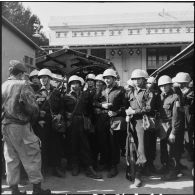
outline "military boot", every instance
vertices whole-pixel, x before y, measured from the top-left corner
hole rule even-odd
[[[43,190],[41,187],[41,183],[37,184],[33,184],[33,193],[31,194],[36,195],[43,195],[46,194],[44,195],[48,194],[52,194],[50,189]]]
[[[132,184],[136,187],[141,187],[142,185],[141,177],[135,177],[134,184]]]
[[[53,175],[57,177],[63,177],[61,178],[65,177],[65,173],[60,170],[60,168],[56,167],[54,167],[52,171],[53,171]]]
[[[16,195],[26,195],[26,191],[22,192],[19,191],[18,186],[19,185],[14,185],[10,187],[11,189],[11,194]]]
[[[95,171],[92,166],[88,166],[90,167],[87,167],[86,172],[86,176],[94,179],[102,179],[102,176]]]
[[[115,177],[118,173],[118,171],[117,166],[112,166],[110,170],[107,175],[108,179],[109,178]]]
[[[163,164],[163,166],[159,169],[157,171],[158,174],[162,175],[163,174],[167,174],[169,172],[169,168],[168,168],[167,164]]]
[[[162,176],[161,179],[161,180],[165,181],[169,181],[176,180],[178,178],[177,175],[177,171],[175,170],[170,170],[168,173],[168,174]]]

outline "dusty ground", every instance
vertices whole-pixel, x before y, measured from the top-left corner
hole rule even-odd
[[[73,177],[69,171],[66,172],[66,177],[62,179],[48,175],[45,179],[43,183],[43,188],[49,188],[55,193],[63,194],[67,193],[76,194],[80,193],[87,194],[85,193],[92,194],[110,194],[108,193],[114,194],[125,193],[152,194],[150,193],[159,194],[193,194],[193,179],[191,174],[191,170],[194,164],[186,159],[186,155],[185,153],[181,162],[189,167],[184,171],[184,175],[176,180],[177,181],[165,182],[161,181],[159,176],[143,177],[143,187],[138,188],[134,188],[130,187],[131,183],[125,178],[125,159],[123,156],[121,159],[121,163],[119,167],[119,174],[114,178],[110,179],[106,177],[106,171],[102,172],[103,176],[103,180],[96,180],[86,177],[82,171],[79,176]],[[1,194],[10,194],[10,191],[4,180],[2,180],[2,189],[4,190]],[[20,186],[21,189],[27,189],[27,193],[30,194],[32,193],[31,186],[32,185]],[[161,167],[160,166],[159,159],[158,155],[155,163],[157,168]]]

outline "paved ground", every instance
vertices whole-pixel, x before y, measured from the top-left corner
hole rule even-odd
[[[70,172],[66,172],[66,178],[61,179],[56,177],[51,176],[47,176],[44,181],[43,186],[45,188],[49,188],[55,193],[63,193],[61,194],[67,193],[76,194],[80,193],[84,194],[88,193],[89,194],[110,194],[108,193],[114,194],[125,193],[152,194],[150,193],[159,194],[193,194],[193,179],[191,174],[191,170],[193,166],[193,163],[186,160],[186,156],[184,153],[184,158],[180,161],[184,164],[188,166],[188,170],[184,170],[184,175],[175,181],[169,182],[162,182],[159,176],[143,177],[143,187],[138,188],[134,188],[130,187],[131,183],[125,178],[125,161],[124,156],[121,160],[121,163],[119,167],[119,174],[117,177],[110,179],[106,177],[106,172],[102,172],[103,176],[103,180],[95,180],[87,177],[81,172],[79,176],[73,177]],[[8,188],[5,184],[5,180],[2,180],[2,188],[3,190],[2,194],[10,194],[10,190]],[[25,186],[21,186],[21,189],[27,189],[27,193],[30,194],[32,193],[31,189],[31,185],[27,185]],[[160,166],[159,161],[159,155],[155,162],[157,168],[161,167]]]

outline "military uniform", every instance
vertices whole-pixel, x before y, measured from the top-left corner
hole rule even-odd
[[[75,110],[73,118],[70,119],[70,123],[71,123],[69,132],[67,135],[67,139],[69,139],[69,148],[71,152],[70,163],[71,161],[72,167],[72,175],[76,176],[77,175],[79,174],[79,168],[82,164],[86,169],[86,175],[90,177],[97,178],[101,178],[101,176],[97,175],[92,168],[93,162],[94,164],[92,157],[92,153],[89,142],[88,137],[88,133],[84,128],[84,117],[89,117],[89,114],[87,109],[89,101],[89,97],[87,93],[83,92],[79,95],[75,92],[74,91],[70,91],[69,95],[74,99],[74,108]],[[75,108],[76,105],[76,110]]]
[[[28,85],[27,85],[25,81],[16,79],[12,75],[7,81],[3,83],[2,88],[2,100],[4,115],[2,122],[2,131],[4,143],[4,153],[6,164],[7,181],[8,185],[13,186],[17,185],[19,183],[20,175],[20,161],[21,161],[28,175],[30,182],[34,184],[38,184],[42,181],[41,166],[41,161],[40,142],[38,137],[34,133],[31,127],[31,121],[38,117],[39,113],[39,109],[37,104],[35,98],[32,88]]]
[[[154,95],[155,94],[150,91],[149,91],[144,87],[138,89],[136,88],[135,87],[134,91],[130,92],[128,98],[129,102],[129,106],[135,111],[135,113],[131,119],[131,122],[133,131],[133,135],[136,146],[137,146],[138,154],[139,155],[136,164],[136,173],[135,177],[140,179],[141,173],[146,162],[147,161],[149,162],[147,163],[152,163],[155,157],[155,148],[154,144],[155,140],[151,142],[151,137],[149,136],[153,134],[152,130],[147,130],[145,131],[143,127],[143,115],[145,114],[149,117],[155,117],[155,111],[154,113],[155,105],[155,100]]]
[[[159,137],[161,141],[160,142],[161,163],[167,167],[170,171],[171,177],[176,174],[175,172],[179,161],[181,152],[180,151],[183,140],[183,130],[181,127],[182,122],[181,111],[180,109],[181,107],[178,95],[171,89],[167,94],[161,93],[159,96],[159,109],[160,117],[157,124],[159,125],[158,128],[159,129],[158,136]],[[175,135],[175,142],[170,142],[168,138],[169,138],[170,133],[171,134]],[[169,145],[169,149],[168,151],[168,146],[166,145]]]
[[[112,169],[112,168],[116,168],[117,165],[120,161],[120,152],[119,135],[120,131],[123,127],[125,124],[125,107],[126,105],[125,92],[124,88],[120,87],[115,84],[110,90],[110,88],[106,88],[102,93],[102,98],[101,96],[102,101],[100,105],[101,113],[100,117],[98,121],[99,125],[98,124],[99,143],[101,152],[106,164]],[[105,103],[110,103],[110,105],[108,109],[107,110],[102,108],[102,104],[104,104]],[[112,111],[116,113],[118,115],[111,117],[108,116],[108,111]]]

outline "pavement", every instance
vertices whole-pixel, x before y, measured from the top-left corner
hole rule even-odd
[[[131,193],[132,194],[136,193],[141,194],[194,194],[193,187],[193,181],[192,172],[193,162],[188,161],[187,158],[188,155],[185,152],[181,160],[182,164],[186,165],[189,168],[183,172],[183,176],[177,178],[177,180],[168,182],[161,181],[159,175],[155,175],[148,177],[143,177],[143,186],[139,188],[132,187],[132,183],[125,178],[125,169],[126,165],[125,161],[125,157],[121,157],[121,162],[118,168],[119,169],[119,173],[116,177],[112,178],[107,178],[106,176],[107,172],[105,171],[101,172],[104,178],[98,180],[89,178],[85,176],[84,172],[82,172],[77,176],[72,176],[70,171],[66,171],[66,178],[59,178],[52,176],[49,174],[46,176],[42,185],[44,189],[50,188],[53,193],[64,194],[68,193],[69,194],[120,194],[124,193],[127,194]],[[11,193],[4,179],[2,181],[2,194],[11,194]],[[32,194],[32,186],[29,184],[25,186],[20,186],[20,189],[27,190],[27,194]],[[159,159],[159,155],[158,154],[155,163],[156,169],[161,167]],[[156,149],[159,149],[158,145]]]

